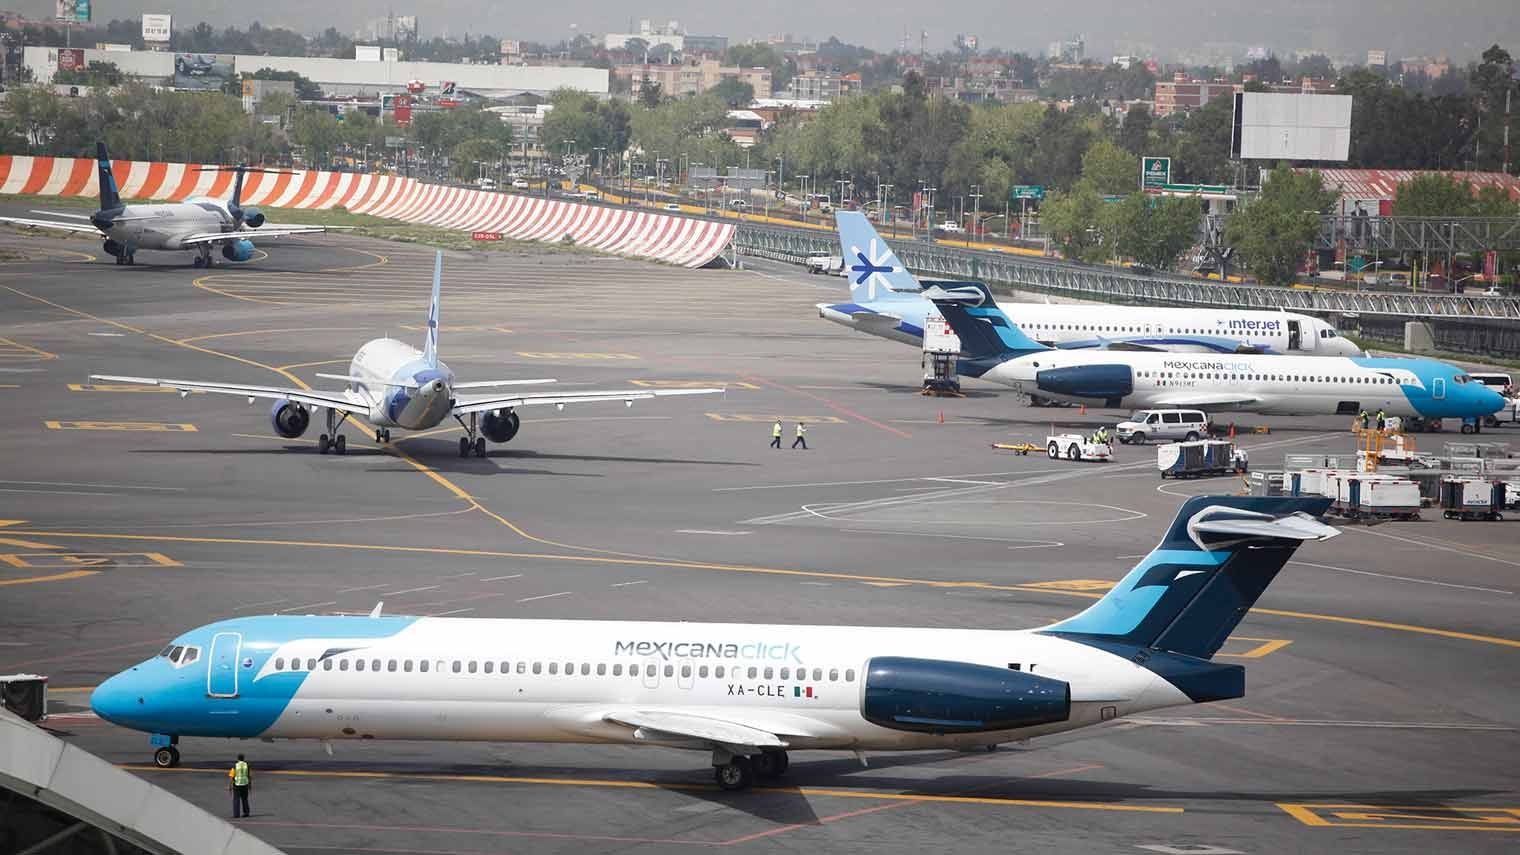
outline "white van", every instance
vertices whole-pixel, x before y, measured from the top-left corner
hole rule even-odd
[[[1115,431],[1122,444],[1143,444],[1151,440],[1194,441],[1208,436],[1209,420],[1207,414],[1197,410],[1168,409],[1164,410],[1144,410],[1134,413],[1129,420],[1119,423]]]

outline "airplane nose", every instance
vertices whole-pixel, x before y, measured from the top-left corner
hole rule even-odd
[[[133,675],[135,668],[111,677],[95,688],[90,697],[90,706],[98,717],[119,725],[130,726],[130,721],[143,710],[145,699],[137,688]]]

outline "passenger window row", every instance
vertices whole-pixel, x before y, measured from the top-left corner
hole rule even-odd
[[[594,672],[596,676],[633,677],[676,676],[677,666],[673,664],[607,664],[544,662],[459,660],[332,658],[308,659],[277,657],[274,661],[274,671],[332,671],[426,673],[481,674],[547,674],[553,676],[590,676]],[[840,682],[842,672],[837,668],[812,668],[811,679],[807,668],[707,665],[682,664],[679,668],[682,678],[751,679],[809,680],[818,682]],[[852,668],[842,670],[844,682],[854,682],[856,673]]]
[[[1267,374],[1247,374],[1204,372],[1138,371],[1139,377],[1154,379],[1208,379],[1228,381],[1275,382],[1331,382],[1349,384],[1364,384],[1379,385],[1394,384],[1394,380],[1385,376],[1367,377],[1343,377]]]

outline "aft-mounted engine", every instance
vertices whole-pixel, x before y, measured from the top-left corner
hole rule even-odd
[[[246,239],[241,239],[224,243],[222,247],[222,255],[228,260],[241,262],[248,261],[252,256],[254,249],[252,242]]]
[[[242,209],[243,213],[243,221],[245,225],[251,228],[259,228],[265,223],[266,219],[265,215],[256,208],[246,207]]]
[[[282,437],[291,439],[301,437],[309,426],[312,417],[309,409],[299,402],[284,400],[275,402],[271,412],[271,423],[276,433]]]
[[[861,713],[866,720],[888,729],[937,734],[956,734],[1001,731],[1066,721],[1070,714],[1070,684],[1020,671],[959,662],[898,657],[878,657],[867,662]]]
[[[520,424],[519,416],[513,411],[508,409],[488,411],[482,420],[481,427],[482,434],[495,443],[505,443],[511,440],[519,430]]]

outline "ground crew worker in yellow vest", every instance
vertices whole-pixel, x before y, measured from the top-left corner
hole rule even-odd
[[[1382,431],[1385,429],[1386,421],[1386,414],[1384,410],[1380,408],[1376,415],[1376,425],[1378,431]]]
[[[1364,432],[1369,428],[1369,413],[1364,409],[1360,411],[1358,418],[1360,421],[1361,428]]]
[[[238,754],[236,762],[229,771],[228,790],[233,793],[233,818],[250,817],[249,795],[251,790],[251,772],[243,754]]]
[[[796,449],[800,443],[803,450],[808,450],[807,444],[805,439],[806,431],[805,424],[800,421],[796,424],[796,432],[794,441],[791,448]]]
[[[770,445],[771,448],[780,449],[781,445],[782,429],[782,423],[778,418],[773,425],[772,430],[772,439]]]

